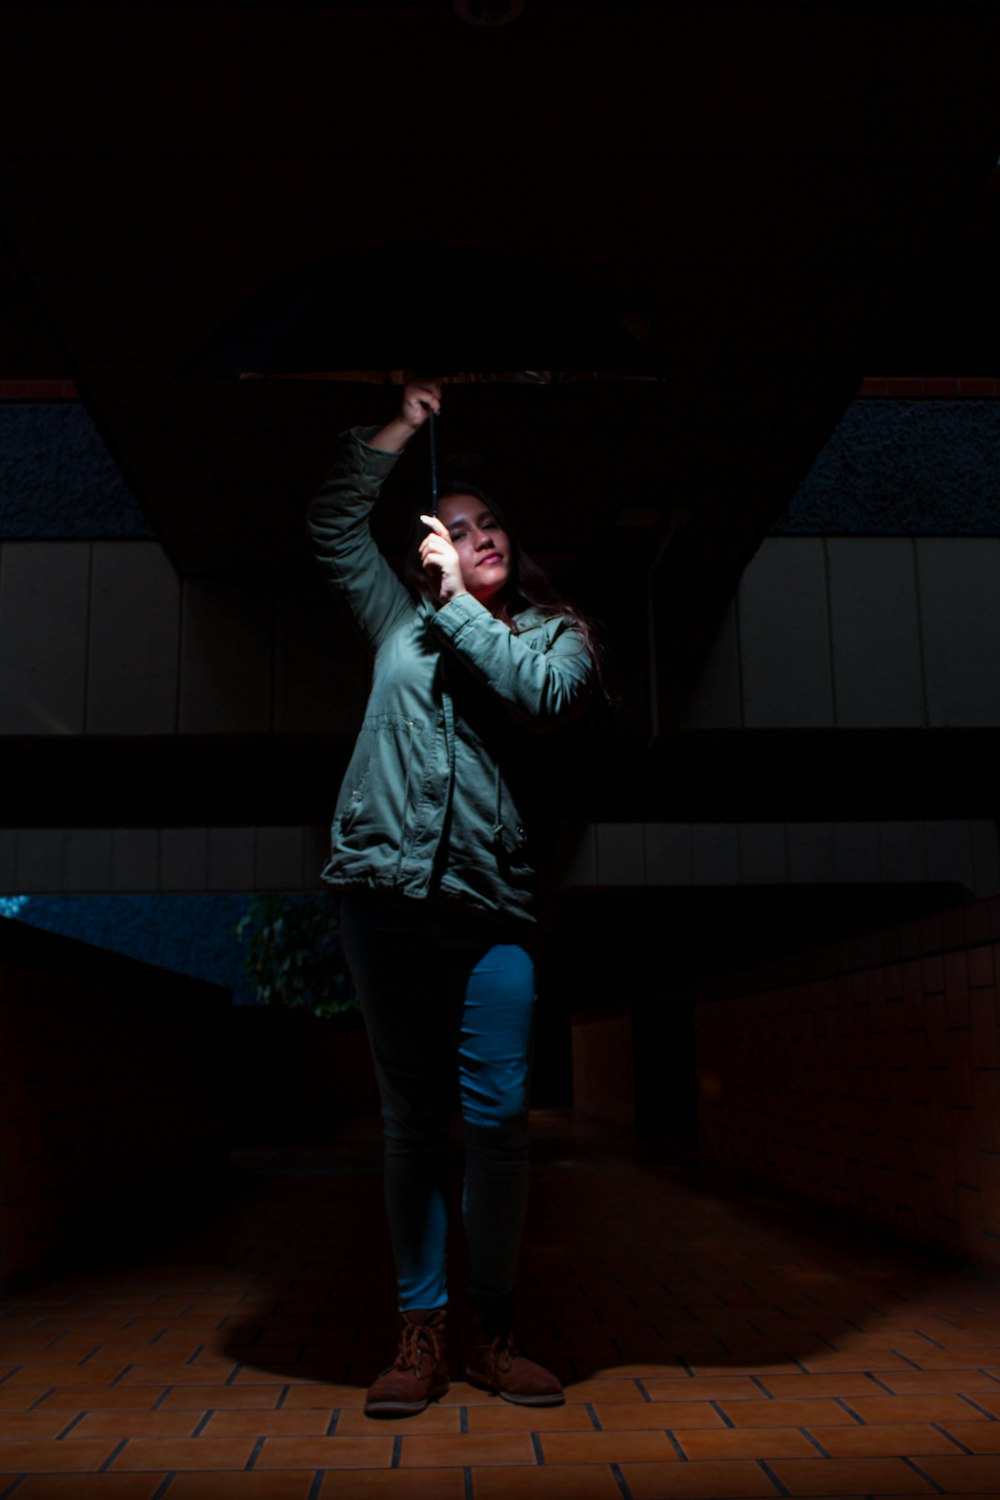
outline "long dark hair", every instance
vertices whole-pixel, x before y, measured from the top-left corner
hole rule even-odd
[[[557,591],[542,568],[522,548],[502,508],[479,486],[459,480],[452,480],[444,485],[439,495],[440,500],[457,495],[470,495],[480,500],[506,534],[510,545],[510,572],[499,606],[494,612],[514,633],[518,632],[517,616],[526,608],[533,608],[547,618],[561,616],[573,624],[581,635],[592,661],[599,690],[607,697],[608,693],[604,672],[605,652],[597,625]],[[419,521],[414,524],[405,566],[405,581],[414,593],[428,598],[432,592],[420,560],[419,545],[427,530]]]

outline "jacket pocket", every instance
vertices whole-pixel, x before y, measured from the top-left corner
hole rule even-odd
[[[383,713],[368,717],[363,721],[340,796],[334,822],[334,838],[353,843],[361,833],[366,841],[374,833],[378,843],[395,842],[401,834],[407,803],[417,723],[403,714]]]

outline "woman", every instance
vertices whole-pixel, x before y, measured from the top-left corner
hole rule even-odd
[[[471,1323],[466,1379],[517,1404],[550,1405],[565,1399],[557,1377],[517,1351],[512,1329],[515,1268],[525,1210],[528,1164],[527,1093],[534,1000],[533,942],[538,927],[538,828],[544,731],[578,714],[591,691],[597,665],[588,627],[523,555],[484,494],[468,486],[446,493],[411,559],[412,591],[402,583],[373,544],[367,520],[383,481],[442,396],[436,382],[410,382],[399,415],[382,428],[354,429],[345,437],[330,477],[310,507],[309,523],[321,563],[360,627],[374,656],[373,682],[364,720],[337,804],[325,880],[341,889],[341,933],[369,1034],[383,1104],[386,1197],[399,1291],[400,1343],[394,1363],[373,1382],[364,1410],[374,1417],[417,1413],[449,1388],[445,1350],[448,1133],[457,1073],[466,1149],[462,1210],[469,1251]]]

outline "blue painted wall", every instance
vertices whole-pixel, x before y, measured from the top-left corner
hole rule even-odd
[[[1000,400],[859,400],[852,402],[771,534],[834,534],[975,536],[1000,534]]]
[[[0,539],[115,539],[150,538],[154,535],[141,509],[127,487],[84,406],[78,402],[30,403],[0,403]]]
[[[247,895],[209,894],[152,894],[67,897],[28,897],[16,913],[18,920],[232,989],[234,1004],[255,1003],[254,993],[242,971],[243,953],[233,929],[251,901]]]

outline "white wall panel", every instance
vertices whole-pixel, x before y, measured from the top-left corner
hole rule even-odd
[[[112,888],[112,835],[110,829],[70,829],[63,835],[63,860],[62,873],[63,887],[70,895],[106,892]]]
[[[102,734],[167,734],[176,730],[180,582],[157,543],[133,542],[94,542],[88,683],[87,731]]]
[[[997,824],[987,820],[944,820],[922,823],[603,824],[587,824],[562,882],[564,887],[629,886],[863,884],[929,881],[957,883],[982,896],[1000,894],[1000,841]],[[318,876],[327,856],[328,836],[324,827],[312,826],[112,830],[0,830],[0,894],[81,894],[84,890],[215,891],[325,889]]]
[[[820,822],[797,822],[788,824],[787,840],[789,864],[789,877],[792,882],[806,884],[827,883],[833,880],[834,864],[832,824]]]
[[[742,674],[744,723],[746,727],[823,727],[834,723],[833,694],[824,551],[822,538],[767,538],[747,567],[739,586],[737,601]]]
[[[114,829],[111,854],[111,878],[114,891],[122,893],[147,891],[160,888],[160,836],[158,829]]]
[[[832,878],[835,883],[877,883],[879,879],[880,853],[879,824],[872,822],[833,823],[833,867]]]
[[[16,893],[17,855],[17,831],[12,829],[0,829],[0,894]]]
[[[303,879],[303,830],[300,826],[290,827],[262,827],[257,830],[255,849],[255,883],[257,889],[294,890],[301,887]]]
[[[63,856],[64,832],[58,829],[23,829],[18,831],[14,894],[27,894],[51,892],[66,893]]]
[[[836,722],[842,727],[919,726],[925,723],[914,546],[910,538],[854,538],[826,539]]]
[[[940,820],[932,820],[925,823],[928,863],[928,878],[937,881],[951,881],[972,887],[975,883],[975,871],[971,824]]]
[[[982,726],[1000,724],[1000,538],[919,538],[916,544],[929,722],[933,726]]]
[[[596,882],[602,885],[645,884],[642,829],[640,824],[611,824],[601,823],[596,825]]]
[[[208,888],[212,890],[237,891],[253,889],[255,880],[255,829],[243,827],[209,828],[208,845]]]
[[[307,580],[258,585],[197,581],[185,584],[182,622],[180,585],[159,546],[153,542],[43,543],[6,543],[0,551],[0,734],[110,733],[323,733],[361,719],[367,686],[364,652],[334,601]],[[767,538],[751,562],[681,719],[683,727],[897,727],[930,726],[1000,725],[1000,538],[852,538]]]
[[[740,867],[742,882],[752,884],[784,884],[788,879],[788,859],[786,829],[784,824],[753,823],[739,825]]]
[[[925,826],[922,821],[899,821],[879,823],[879,877],[882,881],[892,883],[899,882],[922,881],[927,879],[927,862]]]
[[[87,634],[91,545],[77,542],[7,542],[0,550],[0,734],[80,734],[84,728],[86,708]]]
[[[740,866],[739,829],[737,824],[693,824],[692,829],[693,869],[692,879],[694,884],[740,884],[741,879]]]
[[[160,888],[166,891],[204,890],[208,888],[208,830],[204,828],[164,828],[160,838]]]
[[[693,875],[693,849],[692,828],[690,824],[676,824],[659,823],[643,825],[646,879],[648,884],[685,885],[691,882]]]

